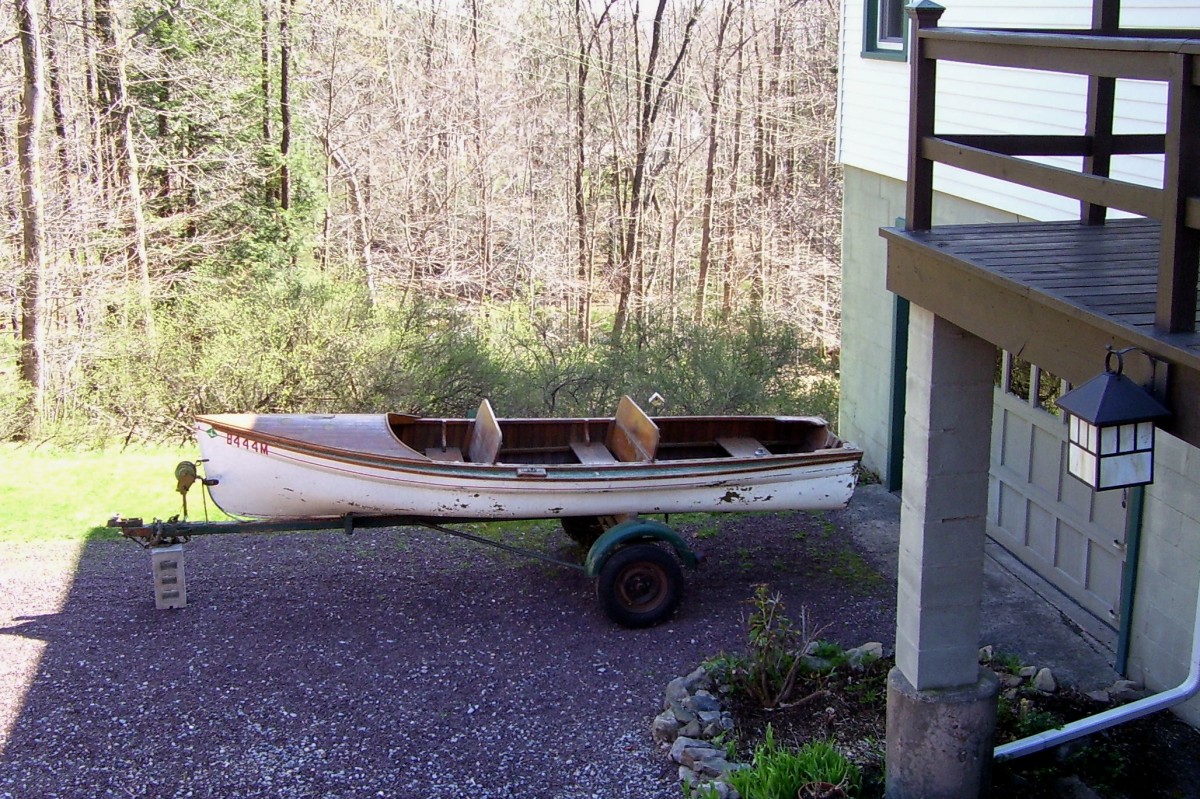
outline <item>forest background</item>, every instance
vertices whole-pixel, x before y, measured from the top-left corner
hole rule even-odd
[[[666,396],[665,413],[733,412],[836,413],[841,184],[834,156],[837,10],[829,0],[420,0],[10,0],[0,7],[0,169],[0,439],[71,444],[184,438],[196,412],[397,411],[460,416],[488,395],[501,415],[607,415],[621,394]]]

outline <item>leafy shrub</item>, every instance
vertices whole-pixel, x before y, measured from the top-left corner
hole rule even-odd
[[[188,437],[193,414],[210,412],[375,412],[390,410],[438,416],[459,416],[471,412],[486,395],[502,416],[593,416],[610,414],[623,393],[643,402],[656,391],[667,397],[664,413],[819,413],[831,419],[836,406],[836,375],[815,349],[806,347],[793,329],[769,327],[754,321],[724,326],[646,327],[639,336],[585,346],[572,338],[561,314],[517,305],[467,307],[426,302],[370,305],[360,282],[310,268],[262,270],[256,278],[231,276],[226,268],[198,269],[176,283],[169,298],[158,302],[151,327],[138,314],[112,312],[104,320],[100,336],[60,376],[54,420],[80,442],[115,437],[156,441]],[[134,298],[113,298],[112,308],[136,308]],[[9,398],[0,388],[0,405]]]
[[[788,701],[796,686],[798,678],[813,670],[818,660],[806,657],[806,653],[816,645],[818,632],[810,629],[807,610],[802,608],[798,625],[788,617],[780,593],[771,594],[766,585],[758,585],[751,601],[754,608],[748,619],[748,645],[743,672],[735,674],[734,686],[745,691],[765,708],[773,708]]]

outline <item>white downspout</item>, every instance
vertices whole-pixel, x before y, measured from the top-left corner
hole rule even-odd
[[[1196,615],[1194,626],[1190,668],[1186,679],[1179,686],[1068,724],[1060,728],[1047,731],[996,747],[993,754],[994,761],[1002,761],[1029,755],[1128,721],[1136,719],[1183,702],[1200,692],[1200,591],[1198,591]]]

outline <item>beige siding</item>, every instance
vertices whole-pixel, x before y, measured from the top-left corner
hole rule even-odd
[[[1083,132],[1086,79],[1076,76],[946,63],[939,69],[938,130],[960,133],[1036,133],[1078,135]],[[863,0],[845,0],[838,146],[842,163],[899,180],[906,178],[908,66],[904,63],[862,57]],[[940,166],[935,171],[936,191],[1040,220],[1073,218],[1078,215],[1078,203]],[[1028,27],[1087,27],[1091,3],[1003,4],[969,0],[949,6],[940,23],[947,26]],[[1123,80],[1118,87],[1117,132],[1161,132],[1164,127],[1164,85]],[[1124,4],[1124,24],[1151,27],[1200,27],[1200,6],[1159,0],[1148,4]],[[1147,185],[1162,185],[1162,159],[1157,157],[1130,156],[1114,159],[1113,177]],[[1041,159],[1066,168],[1079,169],[1079,159]]]

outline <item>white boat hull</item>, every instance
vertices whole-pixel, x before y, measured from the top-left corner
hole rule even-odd
[[[638,463],[545,465],[421,462],[369,452],[355,452],[299,442],[257,440],[252,430],[243,435],[201,420],[196,429],[211,497],[223,511],[240,518],[316,518],[346,515],[406,515],[444,519],[520,519],[660,513],[838,509],[849,501],[856,483],[857,450],[832,450],[790,455],[769,455],[752,459],[716,458]]]

